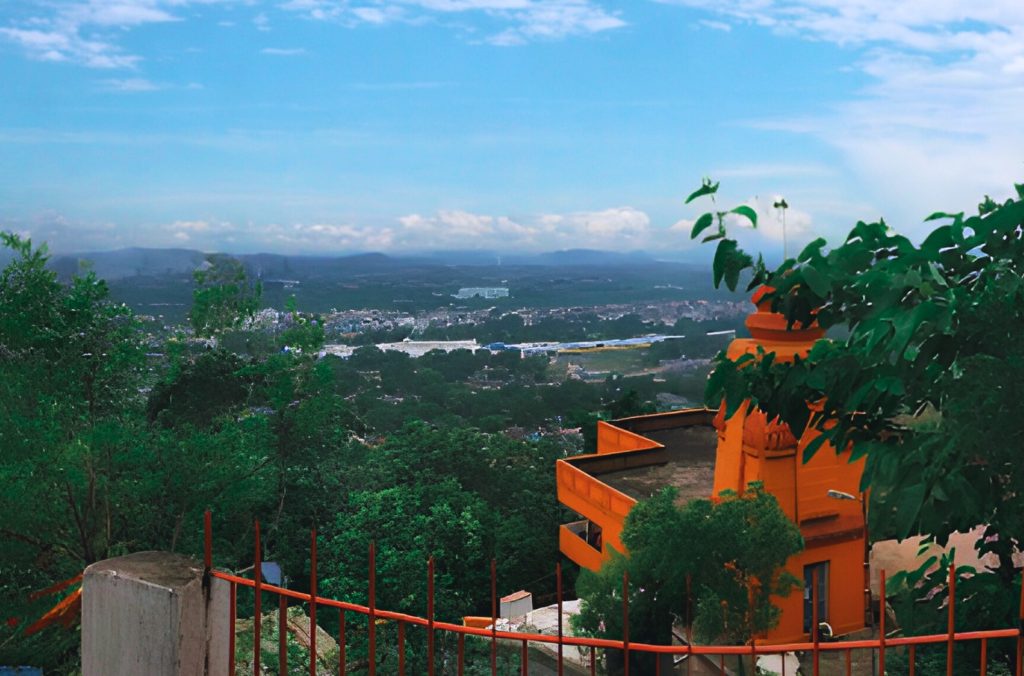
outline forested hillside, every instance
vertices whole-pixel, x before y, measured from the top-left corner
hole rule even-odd
[[[91,272],[64,282],[48,267],[46,252],[12,235],[4,238],[14,257],[0,276],[0,462],[0,535],[5,543],[0,554],[0,663],[34,663],[60,670],[73,668],[77,658],[78,633],[53,627],[26,639],[22,631],[54,604],[56,597],[33,598],[33,592],[74,576],[92,562],[132,551],[155,549],[200,554],[203,510],[213,512],[215,565],[240,570],[251,563],[254,518],[264,525],[265,559],[279,561],[292,586],[301,589],[307,581],[309,528],[319,530],[321,590],[331,595],[359,600],[364,597],[367,544],[378,541],[380,606],[423,613],[423,562],[432,554],[438,559],[438,615],[451,619],[489,610],[489,564],[495,557],[502,590],[528,588],[541,597],[553,591],[558,525],[564,518],[555,496],[553,462],[591,445],[595,419],[605,411],[618,415],[653,409],[654,379],[611,377],[593,384],[569,378],[546,357],[519,358],[518,353],[433,352],[419,359],[366,346],[346,360],[317,354],[324,333],[301,313],[285,332],[258,334],[242,326],[242,315],[254,309],[252,284],[244,278],[208,274],[196,285],[192,331],[155,332],[126,306],[111,301],[108,285]]]

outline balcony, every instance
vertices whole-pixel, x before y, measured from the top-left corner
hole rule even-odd
[[[560,550],[569,558],[582,567],[594,570],[600,567],[603,557],[601,549],[601,528],[589,520],[581,520],[560,526],[559,538]]]
[[[715,411],[697,409],[623,419],[609,423],[598,423],[598,453],[559,460],[556,469],[559,502],[583,516],[586,520],[560,526],[560,548],[565,555],[582,566],[595,571],[609,554],[609,547],[624,553],[620,538],[625,518],[637,501],[648,498],[668,486],[676,487],[680,503],[696,498],[710,497],[712,493],[717,435],[712,423]],[[595,530],[601,534],[599,539],[594,537]]]

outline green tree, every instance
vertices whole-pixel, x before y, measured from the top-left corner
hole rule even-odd
[[[862,488],[870,487],[869,526],[872,539],[926,535],[944,544],[951,533],[985,526],[975,549],[996,555],[995,577],[1008,590],[1017,574],[1012,557],[1024,530],[1024,468],[1017,456],[1024,433],[1024,418],[1017,414],[1024,389],[1024,312],[1024,185],[1015,185],[1016,196],[999,204],[986,196],[975,215],[936,212],[925,220],[941,223],[917,245],[890,229],[885,222],[857,223],[843,242],[829,250],[824,239],[813,240],[800,254],[772,270],[742,250],[721,228],[715,259],[714,281],[735,288],[744,269],[753,272],[750,286],[767,285],[772,309],[785,315],[791,325],[802,326],[814,321],[840,338],[818,341],[806,358],[782,365],[768,355],[731,362],[721,354],[706,391],[707,402],[725,401],[731,413],[746,399],[800,431],[809,425],[823,433],[804,453],[809,458],[827,441],[838,449],[852,448],[851,460],[866,458]],[[806,401],[820,402],[821,415],[810,416]]]
[[[717,501],[693,500],[680,508],[675,489],[670,488],[636,505],[628,515],[621,538],[630,555],[615,554],[597,573],[582,571],[576,589],[583,603],[573,626],[590,635],[619,640],[623,634],[622,593],[623,573],[629,573],[630,633],[631,641],[670,644],[672,624],[691,625],[699,641],[737,645],[776,626],[781,611],[771,602],[772,595],[785,596],[800,582],[782,569],[787,559],[804,548],[799,530],[780,508],[776,500],[755,482],[741,495],[725,491]],[[643,662],[651,656],[636,655],[634,659],[642,674],[653,672],[653,662]]]
[[[78,574],[85,565],[116,552],[121,536],[119,505],[126,491],[124,458],[139,429],[144,358],[142,336],[129,309],[109,301],[106,285],[89,272],[63,286],[46,266],[48,258],[45,247],[33,247],[30,241],[4,232],[0,238],[16,255],[0,274],[0,450],[0,512],[4,515],[0,522],[0,604],[6,615],[22,621],[0,629],[0,650],[2,663],[27,654],[57,665],[72,651],[66,636],[13,641],[14,634],[42,613],[54,599],[30,602],[27,593]]]
[[[198,336],[215,336],[227,330],[240,326],[244,320],[253,316],[259,307],[262,290],[261,283],[251,284],[243,266],[237,259],[221,254],[211,254],[206,257],[205,265],[194,272],[193,306],[189,314],[189,321]]]

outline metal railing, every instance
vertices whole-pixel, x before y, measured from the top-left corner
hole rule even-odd
[[[236,624],[238,587],[252,588],[254,594],[253,651],[253,675],[261,676],[262,595],[266,593],[278,595],[278,674],[288,674],[287,627],[288,599],[307,604],[310,623],[309,668],[311,676],[317,676],[316,620],[318,607],[338,610],[338,674],[347,674],[346,613],[355,613],[367,618],[367,660],[364,666],[369,676],[377,674],[376,630],[379,620],[397,623],[397,675],[406,676],[406,626],[426,628],[426,667],[428,676],[435,676],[437,632],[457,636],[457,673],[462,676],[465,665],[465,640],[467,636],[490,640],[490,674],[498,675],[498,641],[521,644],[520,671],[524,676],[529,673],[529,643],[551,644],[559,676],[563,675],[566,646],[582,649],[590,675],[596,676],[599,650],[621,652],[624,676],[630,676],[630,654],[648,654],[654,657],[654,676],[661,676],[661,655],[717,657],[720,673],[726,675],[725,660],[727,656],[756,658],[763,655],[780,655],[785,676],[785,653],[809,653],[811,658],[811,674],[819,676],[821,655],[838,653],[844,657],[846,675],[852,674],[852,653],[856,650],[874,651],[879,674],[885,674],[887,650],[907,648],[909,676],[915,676],[915,652],[921,646],[946,644],[946,676],[954,675],[954,646],[967,642],[979,642],[981,655],[977,673],[985,676],[989,665],[988,641],[1011,638],[1016,641],[1014,676],[1023,676],[1024,644],[1024,584],[1021,593],[1018,627],[981,631],[955,632],[955,567],[949,567],[948,629],[945,633],[904,637],[886,637],[885,612],[880,613],[878,638],[823,643],[819,634],[817,584],[812,582],[812,630],[809,642],[779,644],[717,645],[657,645],[630,641],[628,573],[624,574],[622,587],[623,639],[615,640],[564,635],[563,623],[561,563],[556,564],[557,634],[546,634],[499,630],[496,561],[490,563],[491,624],[484,628],[439,621],[435,617],[434,558],[426,562],[427,617],[381,609],[376,606],[376,548],[372,541],[369,547],[368,602],[364,605],[317,596],[317,553],[316,530],[311,530],[310,549],[309,594],[264,583],[261,578],[260,522],[256,521],[253,579],[212,569],[212,517],[207,511],[204,521],[204,564],[207,575],[230,584],[228,655],[229,675],[236,675]],[[881,598],[885,598],[886,578],[884,570],[880,576]]]

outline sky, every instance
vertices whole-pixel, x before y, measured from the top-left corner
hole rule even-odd
[[[1016,0],[370,0],[4,0],[0,5],[0,227],[46,242],[56,252],[175,246],[211,251],[331,254],[362,251],[489,250],[529,252],[584,248],[694,256],[688,228],[703,209],[683,201],[706,175],[722,183],[716,209],[750,203],[760,214],[758,230],[741,232],[743,242],[768,253],[793,252],[815,236],[838,240],[859,220],[879,219],[917,239],[929,229],[922,218],[935,211],[972,211],[985,193],[1005,200],[1024,176],[1024,3]],[[784,220],[772,205],[781,195],[790,206]]]

